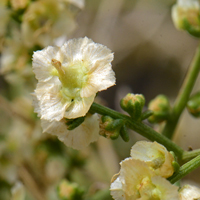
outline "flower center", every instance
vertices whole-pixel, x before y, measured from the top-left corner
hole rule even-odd
[[[70,65],[64,66],[62,66],[61,62],[55,59],[52,59],[51,64],[55,67],[57,72],[53,72],[54,75],[58,76],[62,84],[62,94],[68,98],[70,98],[69,97],[73,99],[77,97],[80,97],[80,91],[82,88],[87,82],[88,76],[87,77],[88,70],[86,66],[82,61],[80,62],[74,63]]]

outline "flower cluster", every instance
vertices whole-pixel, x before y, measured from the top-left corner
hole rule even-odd
[[[126,159],[119,164],[121,164],[121,168],[120,172],[113,177],[112,183],[110,188],[112,197],[117,200],[148,200],[146,199],[178,200],[179,198],[178,187],[173,185],[164,178],[170,177],[174,173],[173,164],[174,159],[171,153],[168,152],[165,147],[155,142],[153,144],[152,142],[140,141],[133,146],[131,150],[131,157]]]
[[[64,142],[68,146],[78,149],[80,149],[92,142],[98,139],[99,132],[98,117],[95,115],[86,115],[95,98],[97,92],[106,89],[115,84],[115,75],[111,66],[111,62],[113,59],[113,53],[106,47],[100,44],[95,43],[86,37],[84,38],[74,39],[67,41],[62,47],[54,47],[50,46],[40,51],[36,51],[33,56],[33,70],[38,81],[38,83],[34,93],[34,103],[35,111],[42,120],[42,126],[44,131],[58,136],[60,140]],[[78,127],[70,132],[67,130],[66,119],[73,119],[85,116],[86,114],[85,121]]]

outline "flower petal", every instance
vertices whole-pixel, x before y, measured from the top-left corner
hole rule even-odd
[[[59,47],[55,47],[49,46],[42,50],[34,52],[33,57],[33,64],[32,62],[33,68],[33,72],[35,73],[36,77],[37,80],[40,81],[46,82],[47,81],[53,77],[52,72],[54,69],[54,68],[51,63],[52,59],[53,58],[57,60],[62,60],[62,54],[60,53],[60,49]]]
[[[67,126],[65,123],[65,118],[60,121],[54,121],[50,122],[46,120],[41,120],[41,124],[44,132],[50,133],[50,134],[58,136],[59,140],[60,140],[66,144],[64,145],[71,147],[75,149],[81,149],[87,147],[90,143],[95,141],[98,139],[99,135],[99,123],[98,116],[99,115],[96,114],[92,115],[87,115],[84,122],[79,126],[73,130],[67,130]]]
[[[96,95],[97,94],[93,95],[87,98],[82,98],[79,100],[75,100],[75,102],[65,111],[64,116],[66,118],[70,119],[79,117],[84,116],[85,116],[85,115],[88,111],[93,102]]]

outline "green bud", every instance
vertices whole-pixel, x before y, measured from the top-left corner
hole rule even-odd
[[[145,99],[143,95],[139,94],[135,94],[135,95],[131,93],[129,93],[120,101],[120,105],[122,109],[128,113],[129,113],[129,114],[134,120],[138,120],[141,119],[142,110],[144,106],[145,102]]]
[[[100,135],[104,136],[104,137],[113,139],[117,139],[120,133],[120,130],[124,123],[124,120],[120,119],[114,119],[109,116],[102,116],[100,126]]]
[[[195,117],[200,117],[200,92],[199,92],[195,94],[190,98],[190,99],[187,104],[187,108],[189,113],[193,115]]]
[[[72,183],[66,180],[62,180],[58,186],[57,191],[58,195],[61,200],[78,200],[76,199],[82,200],[83,198],[84,191],[77,185],[79,184],[73,183]]]
[[[120,135],[125,142],[128,142],[129,140],[129,135],[126,125],[123,125],[122,128],[121,126]]]
[[[66,122],[67,128],[68,130],[72,130],[76,128],[84,122],[85,118],[86,117],[78,117],[80,118],[72,119],[66,119],[67,121]]]
[[[179,171],[180,167],[181,166],[177,163],[179,162],[174,161],[173,160],[172,165],[174,169],[174,173],[175,172]]]
[[[177,157],[173,151],[170,151],[170,154],[174,157],[174,161],[172,161],[172,165],[174,169],[174,172],[177,172],[179,170],[180,166],[178,163],[178,161]]]
[[[170,106],[169,101],[167,97],[163,95],[158,95],[157,97],[150,101],[149,106],[148,104],[148,109],[153,111],[153,115],[151,115],[148,119],[150,123],[159,123],[167,119],[169,115],[170,111]]]

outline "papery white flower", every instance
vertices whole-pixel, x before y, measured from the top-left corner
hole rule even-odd
[[[196,28],[199,28],[200,24],[199,23],[200,5],[198,0],[178,0],[176,4],[173,6],[172,11],[172,17],[174,24],[175,25],[177,29],[185,29],[185,25],[184,24],[186,19],[190,25]]]
[[[67,5],[60,1],[50,0],[39,0],[41,1],[36,1],[31,3],[28,7],[26,11],[23,16],[22,23],[22,33],[24,41],[27,46],[31,47],[35,45],[39,45],[43,47],[53,44],[53,40],[63,35],[68,35],[72,33],[75,29],[77,25],[76,26],[75,16],[73,15],[73,11],[70,11],[70,9],[68,9]]]
[[[78,150],[82,149],[86,147],[91,143],[95,141],[99,138],[99,124],[98,115],[96,114],[92,115],[88,114],[85,118],[85,120],[83,123],[73,130],[67,130],[66,119],[63,119],[59,121],[54,121],[50,122],[46,120],[41,120],[41,124],[43,131],[48,133],[54,135],[58,136],[58,139],[63,142],[66,146],[71,147]]]
[[[64,118],[59,121],[54,120],[52,121],[45,120],[41,119],[41,125],[44,133],[48,133],[57,136],[59,140],[63,142],[66,146],[76,149],[80,150],[86,147],[91,143],[99,139],[99,119],[98,114],[93,114],[88,113],[85,117],[85,118],[84,122],[79,125],[79,126],[72,130],[68,130],[67,122],[68,121]],[[39,118],[40,116],[40,111],[38,101],[35,95],[33,95],[33,102],[35,106],[35,110],[38,114]]]
[[[162,145],[156,142],[155,142],[140,141],[133,145],[133,146],[131,150],[131,157],[134,159],[138,159],[147,163],[148,166],[152,168],[151,169],[155,171],[156,174],[166,178],[170,177],[174,172],[174,168],[172,164],[172,163],[174,160],[174,158],[171,153],[168,152],[166,148]]]
[[[200,189],[194,186],[188,185],[186,185],[182,187],[179,192],[180,196],[180,200],[199,200],[200,198]]]
[[[113,59],[113,54],[110,49],[100,44],[95,43],[86,37],[84,38],[74,39],[70,40],[60,47],[52,47],[50,46],[40,51],[34,52],[33,59],[33,70],[39,82],[38,83],[35,91],[35,95],[39,103],[34,103],[35,111],[40,115],[42,119],[50,121],[59,121],[63,119],[63,117],[70,119],[85,116],[94,100],[97,92],[106,89],[115,84],[115,75],[111,66],[111,62]]]
[[[179,200],[178,187],[171,184],[167,180],[160,176],[156,176],[156,174],[149,168],[147,164],[139,160],[135,160],[131,158],[128,158],[121,162],[121,168],[119,176],[112,183],[110,188],[112,197],[116,200]]]

